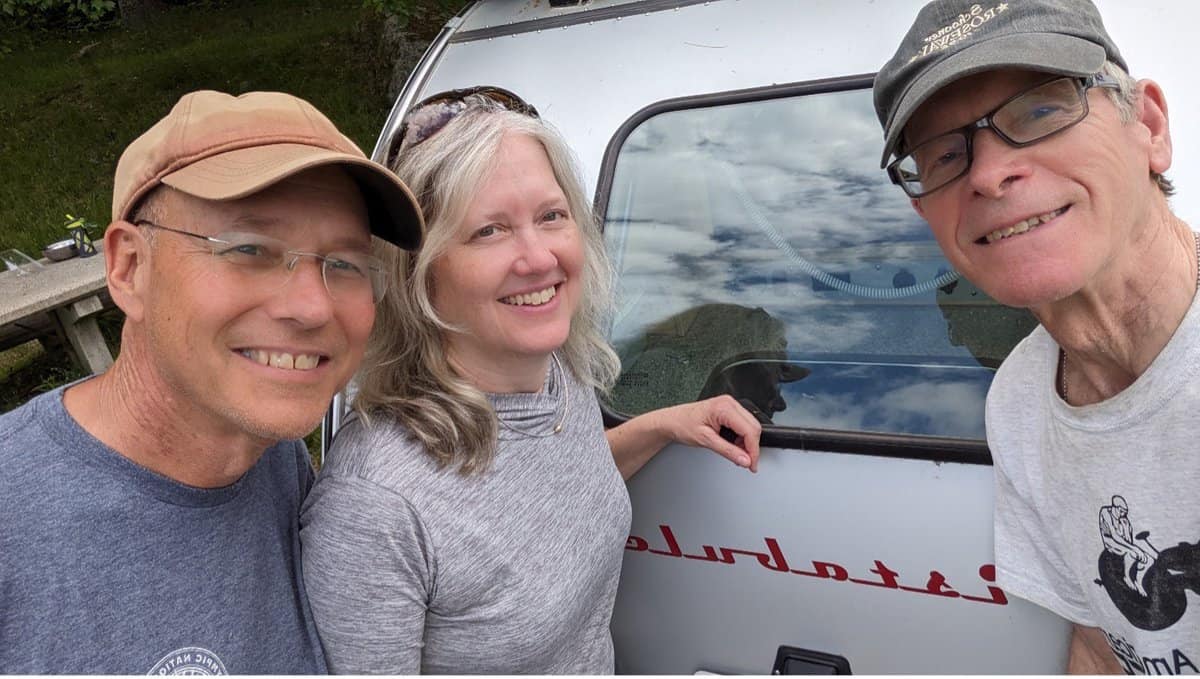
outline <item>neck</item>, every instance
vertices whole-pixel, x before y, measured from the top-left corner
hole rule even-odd
[[[103,374],[67,390],[63,398],[67,411],[87,432],[120,454],[143,467],[192,487],[215,488],[230,485],[246,473],[273,442],[219,423],[211,414],[199,412],[187,397],[170,388],[154,370],[150,360],[140,360],[123,350],[111,368]]]
[[[535,393],[541,391],[552,360],[550,355],[538,356],[496,357],[488,361],[470,359],[450,352],[448,360],[453,369],[460,375],[482,391],[490,393]]]
[[[1154,226],[1124,244],[1098,275],[1081,289],[1067,298],[1034,308],[1033,313],[1065,352],[1067,359],[1064,375],[1072,404],[1085,405],[1111,398],[1134,382],[1149,366],[1169,341],[1189,309],[1197,289],[1197,246],[1191,230],[1185,223],[1169,213]]]

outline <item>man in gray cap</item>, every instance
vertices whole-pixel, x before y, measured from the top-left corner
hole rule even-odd
[[[1196,301],[1198,243],[1190,227],[1172,213],[1167,199],[1173,189],[1163,175],[1172,160],[1165,95],[1153,80],[1132,80],[1095,7],[1086,0],[938,0],[923,8],[897,51],[875,78],[875,105],[885,133],[884,166],[931,228],[947,258],[964,276],[1001,303],[1030,309],[1042,324],[1015,348],[996,374],[987,403],[987,433],[996,471],[995,547],[998,581],[1006,590],[1055,611],[1075,623],[1068,668],[1073,671],[1195,671],[1200,663],[1200,604],[1175,617],[1164,614],[1186,596],[1160,558],[1143,576],[1144,595],[1099,572],[1104,545],[1097,536],[1097,512],[1116,494],[1139,506],[1139,524],[1170,544],[1200,538],[1200,507],[1195,490],[1198,472],[1194,427],[1200,403],[1200,306]]]
[[[316,426],[335,392],[344,387],[360,362],[387,277],[371,254],[372,235],[411,249],[422,241],[423,217],[407,188],[385,168],[372,162],[310,104],[287,94],[259,92],[236,97],[208,90],[185,95],[171,112],[127,147],[116,167],[111,221],[104,238],[108,289],[125,316],[120,354],[108,372],[35,398],[0,420],[0,674],[317,674],[327,669],[300,575],[298,512],[313,476],[302,437]]]

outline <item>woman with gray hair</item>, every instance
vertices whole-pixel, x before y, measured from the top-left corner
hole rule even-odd
[[[530,106],[505,89],[486,87],[438,94],[413,107],[401,128],[393,167],[419,198],[429,227],[424,246],[415,254],[379,245],[384,264],[401,281],[381,300],[354,402],[356,414],[340,433],[302,512],[304,579],[331,671],[356,673],[613,673],[614,665],[609,624],[631,515],[625,480],[670,441],[710,448],[741,466],[756,470],[760,424],[728,395],[651,412],[605,432],[595,391],[609,389],[619,370],[618,359],[601,334],[601,324],[611,304],[611,276],[603,244],[565,143]],[[718,435],[723,427],[735,432],[732,443]]]

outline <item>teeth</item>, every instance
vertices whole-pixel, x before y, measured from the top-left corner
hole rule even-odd
[[[986,240],[990,243],[1009,237],[1015,234],[1022,234],[1038,226],[1051,220],[1065,212],[1067,208],[1064,207],[1049,213],[1032,217],[1005,228],[998,229],[986,235]]]
[[[556,289],[553,285],[543,290],[536,292],[510,296],[500,299],[504,303],[514,305],[541,305],[546,303],[552,299],[556,294]]]
[[[244,349],[240,353],[244,356],[262,365],[266,365],[285,370],[309,370],[315,368],[319,363],[319,356],[315,355],[296,354],[294,355],[287,352],[272,352],[256,349]]]

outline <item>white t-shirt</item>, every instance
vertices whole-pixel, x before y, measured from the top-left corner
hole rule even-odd
[[[999,370],[988,394],[986,424],[996,472],[995,543],[998,584],[1009,592],[1043,606],[1076,623],[1102,629],[1127,673],[1156,674],[1200,673],[1200,416],[1200,295],[1173,336],[1145,373],[1120,394],[1094,405],[1073,408],[1058,397],[1055,385],[1059,347],[1041,325],[1017,346]]]

